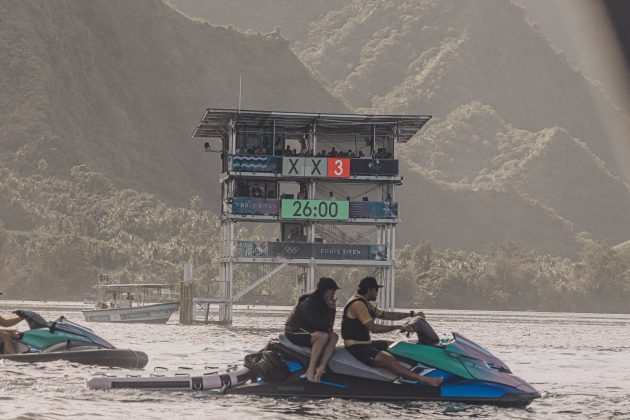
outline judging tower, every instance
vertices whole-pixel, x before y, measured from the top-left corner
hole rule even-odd
[[[219,322],[232,322],[232,306],[243,296],[286,267],[295,266],[304,291],[312,290],[325,267],[335,266],[364,267],[370,268],[385,287],[379,295],[379,305],[385,309],[393,310],[395,294],[395,247],[396,227],[400,220],[400,210],[396,200],[395,187],[402,184],[395,148],[396,143],[406,143],[431,117],[427,115],[368,115],[254,111],[226,109],[207,109],[192,137],[212,139],[221,143],[221,257],[219,277],[220,297],[204,301],[219,303]],[[262,264],[275,266],[270,271],[235,294],[233,289],[235,264]],[[266,240],[240,240],[235,236],[237,223],[265,224]],[[213,146],[208,140],[204,146],[210,150]]]

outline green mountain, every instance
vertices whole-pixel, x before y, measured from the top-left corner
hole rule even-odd
[[[64,0],[54,3],[34,1],[4,1],[0,2],[3,12],[0,17],[0,54],[4,57],[0,77],[3,94],[0,106],[0,153],[14,153],[25,143],[38,140],[42,146],[52,140],[60,153],[46,158],[50,167],[85,164],[109,177],[118,185],[155,193],[173,203],[186,203],[194,193],[215,200],[218,158],[214,155],[199,153],[201,146],[189,138],[205,107],[237,107],[239,71],[243,76],[243,108],[345,111],[339,101],[332,98],[290,50],[285,39],[272,36],[245,35],[237,31],[192,21],[158,0],[85,2],[76,0]]]
[[[88,293],[98,271],[113,271],[130,280],[177,281],[184,261],[194,260],[199,277],[215,277],[216,223],[211,212],[218,193],[219,158],[215,153],[202,153],[202,144],[189,138],[205,107],[237,107],[239,71],[243,77],[243,106],[248,108],[314,111],[348,111],[341,102],[331,97],[289,48],[287,41],[277,36],[246,35],[238,31],[192,21],[159,0],[108,0],[96,1],[62,0],[54,2],[1,0],[0,23],[0,90],[0,282],[7,298],[70,298]]]
[[[510,1],[494,0],[480,2],[406,0],[399,2],[378,2],[360,0],[348,3],[313,25],[304,40],[294,45],[300,56],[327,84],[332,91],[342,97],[354,108],[386,112],[429,113],[441,117],[462,105],[475,101],[491,106],[510,124],[517,128],[535,131],[551,127],[560,127],[588,144],[594,153],[610,165],[616,166],[613,146],[615,139],[601,114],[614,115],[620,112],[612,107],[594,84],[572,69],[565,59],[550,46],[549,41],[531,27],[522,8]],[[627,111],[621,117],[629,117]]]
[[[513,129],[490,107],[475,102],[455,109],[441,122],[431,125],[424,133],[404,147],[401,155],[410,166],[420,168],[432,178],[460,187],[465,186],[477,191],[513,191],[519,198],[536,202],[569,222],[574,232],[589,231],[597,238],[606,239],[614,243],[622,240],[630,234],[630,228],[625,221],[630,207],[630,188],[618,177],[611,174],[604,162],[597,158],[585,143],[576,139],[560,128],[546,129],[535,132]],[[537,224],[544,223],[538,219]]]

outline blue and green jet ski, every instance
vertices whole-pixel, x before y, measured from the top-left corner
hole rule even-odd
[[[337,348],[320,383],[308,382],[303,378],[310,354],[310,348],[295,345],[283,335],[269,343],[267,347],[245,363],[252,373],[253,381],[226,389],[225,393],[279,397],[340,398],[375,400],[415,400],[452,401],[510,406],[525,406],[535,399],[540,397],[540,393],[525,381],[514,375],[508,366],[486,349],[457,333],[453,333],[453,338],[439,344],[423,344],[419,334],[419,341],[398,341],[390,345],[389,350],[399,361],[418,374],[445,378],[440,386],[434,387],[401,378],[386,369],[368,366],[360,362],[341,346]]]
[[[146,353],[127,349],[118,349],[107,341],[96,334],[90,329],[70,321],[63,316],[52,322],[47,321],[35,312],[18,310],[14,312],[28,322],[30,329],[22,333],[20,337],[13,342],[16,352],[12,354],[0,354],[0,360],[9,360],[30,363],[64,360],[76,363],[133,369],[143,368],[149,362]]]

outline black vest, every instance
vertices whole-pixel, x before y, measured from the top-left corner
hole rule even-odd
[[[307,294],[300,297],[298,303],[289,316],[285,324],[285,332],[289,333],[291,332],[306,331],[311,333],[315,331],[319,331],[328,332],[332,331],[335,319],[336,310],[329,307],[325,300],[320,296],[312,294]]]
[[[374,320],[375,316],[373,309],[366,299],[360,296],[355,296],[349,300],[347,304],[345,305],[342,318],[341,329],[342,338],[345,340],[366,341],[365,342],[371,341],[370,333],[367,327],[357,318],[353,319],[349,318],[347,314],[349,308],[354,302],[359,301],[363,302],[367,307],[370,315]]]

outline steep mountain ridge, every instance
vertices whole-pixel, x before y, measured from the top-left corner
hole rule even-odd
[[[520,193],[534,198],[549,207],[554,209],[565,218],[571,221],[577,231],[590,231],[595,238],[617,243],[630,236],[630,227],[627,223],[630,206],[630,187],[619,178],[610,173],[603,162],[594,155],[585,143],[575,139],[562,129],[549,129],[538,133],[537,149],[520,163],[520,171],[514,171],[502,181],[511,184]]]
[[[402,228],[397,231],[397,240],[402,244],[416,244],[420,241],[429,242],[438,249],[449,248],[480,251],[490,244],[509,241],[545,254],[572,256],[579,250],[579,245],[575,238],[576,233],[570,221],[563,218],[553,210],[536,201],[523,196],[510,187],[503,191],[478,189],[465,185],[458,185],[432,180],[419,166],[403,165],[403,172],[405,180],[398,195],[405,204],[402,208]]]
[[[344,106],[328,94],[290,50],[286,41],[279,37],[248,35],[232,30],[192,21],[158,0],[85,2],[74,0],[64,0],[55,3],[2,1],[0,54],[9,58],[0,79],[3,92],[1,126],[7,128],[0,141],[1,152],[14,153],[26,142],[54,138],[63,155],[70,155],[70,164],[86,164],[109,177],[117,184],[155,193],[172,202],[184,203],[195,193],[207,198],[217,188],[215,182],[208,182],[208,167],[217,163],[199,152],[199,143],[188,138],[206,106],[237,106],[239,70],[243,73],[243,105],[249,108],[344,111]],[[212,177],[218,175],[217,168],[211,168]]]
[[[604,162],[597,158],[585,143],[572,137],[562,128],[545,129],[535,132],[514,129],[491,107],[476,102],[459,107],[443,120],[430,126],[424,134],[403,147],[401,155],[410,167],[422,167],[429,176],[452,184],[467,186],[475,190],[513,191],[527,200],[534,200],[572,223],[576,232],[589,231],[597,238],[618,242],[630,235],[630,229],[625,222],[630,204],[630,187],[618,177],[611,174]]]
[[[547,40],[528,24],[524,11],[515,3],[502,0],[476,2],[407,0],[400,2],[380,2],[369,0],[356,0],[329,14],[312,27],[305,41],[295,44],[301,58],[327,82],[330,88],[356,108],[379,112],[431,113],[438,116],[445,115],[462,104],[478,101],[496,109],[506,121],[515,127],[535,131],[549,127],[562,127],[572,135],[585,141],[594,152],[614,169],[614,154],[606,128],[597,116],[602,112],[610,114],[618,113],[592,83],[570,67],[565,58],[552,49]]]

